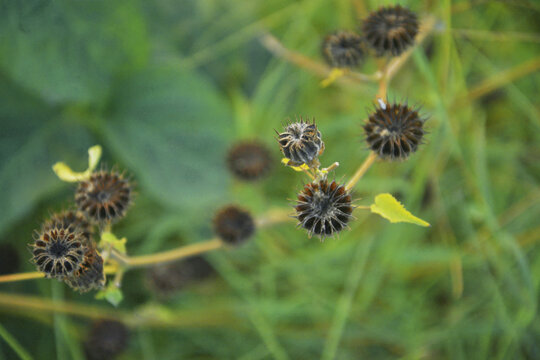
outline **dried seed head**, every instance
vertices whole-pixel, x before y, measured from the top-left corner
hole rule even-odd
[[[340,68],[349,68],[357,66],[364,60],[363,40],[361,36],[351,31],[340,31],[326,36],[322,44],[322,53],[325,59],[330,66]]]
[[[351,196],[343,185],[339,185],[335,180],[330,183],[325,179],[315,183],[309,183],[305,185],[303,190],[299,193],[297,203],[295,207],[296,213],[296,217],[299,221],[299,225],[307,230],[310,236],[313,234],[317,235],[323,240],[327,237],[332,236],[344,229],[351,218],[353,209],[352,200]]]
[[[167,264],[159,264],[147,270],[146,275],[146,282],[149,288],[154,292],[163,297],[168,297],[185,286],[190,284],[207,278],[214,273],[213,267],[201,256],[195,256],[179,262],[175,262]]]
[[[365,21],[363,25],[363,30],[367,44],[376,51],[377,56],[388,55],[397,56],[404,52],[409,47],[414,44],[414,39],[418,32],[418,22],[416,14],[406,8],[397,5],[383,8],[371,14]]]
[[[227,160],[228,167],[232,174],[241,180],[248,181],[254,181],[262,178],[269,173],[272,163],[272,158],[269,151],[264,144],[254,141],[249,142],[242,142],[235,145],[228,151]]]
[[[95,289],[101,289],[105,284],[105,278],[103,268],[103,259],[93,245],[86,250],[83,261],[79,269],[78,269],[71,275],[65,278],[65,282],[72,288],[82,293]]]
[[[292,165],[299,166],[306,163],[308,166],[316,160],[324,151],[324,144],[322,140],[321,134],[314,122],[310,124],[309,119],[305,121],[300,117],[300,121],[295,122],[287,125],[284,132],[278,134],[278,141],[282,152],[286,158],[290,159]]]
[[[129,181],[120,174],[114,171],[99,171],[92,174],[89,180],[80,182],[75,196],[75,200],[79,210],[85,214],[90,220],[96,223],[115,222],[124,216],[127,209],[130,206],[132,198],[132,189]]]
[[[381,103],[385,106],[378,106],[370,116],[367,122],[363,127],[366,135],[366,140],[369,146],[380,158],[393,160],[400,159],[402,160],[407,159],[410,154],[416,151],[422,140],[424,133],[423,126],[425,119],[420,118],[418,111],[408,107],[406,104],[387,104]]]
[[[90,224],[82,214],[78,212],[70,211],[64,211],[59,213],[53,214],[50,220],[44,224],[44,228],[50,228],[57,227],[66,230],[70,228],[77,230],[81,232],[84,239],[86,239],[87,244],[91,243],[92,228]]]
[[[89,360],[103,360],[112,359],[121,353],[127,348],[129,340],[129,331],[123,323],[117,321],[107,320],[99,320],[101,321],[94,322],[85,342],[85,349],[86,355]]]
[[[217,213],[213,220],[214,230],[217,235],[226,243],[230,245],[238,245],[244,242],[255,233],[255,223],[250,213],[236,206],[232,205],[223,208]]]
[[[78,228],[74,226],[69,226],[65,229],[61,224],[48,222],[42,226],[41,232],[35,232],[32,247],[33,261],[37,266],[39,271],[43,272],[47,278],[52,278],[63,279],[79,269],[82,263],[84,254],[86,250],[86,240]]]
[[[0,247],[0,275],[15,273],[18,269],[20,265],[20,260],[18,252],[12,244],[2,244]]]

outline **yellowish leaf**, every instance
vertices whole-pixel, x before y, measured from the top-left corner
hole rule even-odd
[[[288,166],[294,170],[299,172],[303,172],[309,170],[309,166],[305,164],[303,164],[299,166],[295,166],[289,165],[290,159],[286,158],[282,158],[281,162],[287,166]]]
[[[321,81],[320,85],[322,88],[326,88],[334,82],[345,74],[345,73],[344,69],[338,68],[333,68],[325,79]]]
[[[93,171],[96,167],[100,159],[102,152],[101,146],[97,145],[92,147],[88,149],[89,157],[89,161],[88,159],[89,167],[85,171],[81,172],[76,172],[71,169],[68,165],[62,162],[59,162],[53,165],[53,170],[58,177],[62,180],[68,182],[75,182],[87,180],[90,176]]]
[[[417,225],[426,227],[431,225],[423,220],[415,216],[405,209],[403,205],[398,201],[389,193],[384,193],[376,196],[375,199],[375,203],[370,206],[371,212],[378,214],[383,217],[390,221],[391,223],[404,222],[412,223]]]
[[[102,248],[108,248],[109,246],[121,253],[124,254],[126,253],[126,247],[125,245],[128,239],[124,238],[118,239],[113,233],[109,232],[103,232],[101,236],[101,241],[99,245]]]

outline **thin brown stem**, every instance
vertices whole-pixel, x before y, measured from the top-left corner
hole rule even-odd
[[[45,277],[44,273],[40,272],[27,272],[25,273],[19,273],[3,275],[0,275],[0,283],[13,282],[28,280],[44,278]],[[114,265],[110,266],[105,266],[104,271],[107,274],[115,273],[117,271],[118,267]]]
[[[363,176],[375,161],[377,159],[377,155],[373,152],[372,151],[369,155],[360,166],[346,186],[346,190],[349,191],[352,189]]]

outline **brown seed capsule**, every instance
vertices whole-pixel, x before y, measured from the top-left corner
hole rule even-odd
[[[378,56],[386,55],[397,56],[404,52],[408,48],[414,44],[414,40],[418,32],[418,22],[416,14],[406,8],[397,5],[383,8],[371,14],[365,21],[363,25],[363,30],[366,42],[369,46],[375,50]]]
[[[128,346],[130,334],[128,330],[124,324],[120,322],[111,320],[101,320],[93,323],[92,327],[84,344],[87,359],[92,360],[104,360],[113,359],[124,351]]]
[[[222,208],[216,215],[213,221],[215,233],[226,243],[230,245],[239,245],[243,243],[253,235],[255,231],[255,223],[250,213],[236,206],[232,205]]]
[[[330,66],[340,68],[349,68],[357,66],[364,60],[363,40],[361,36],[351,31],[340,31],[326,36],[322,44],[322,53],[326,61]]]
[[[262,178],[269,173],[272,163],[272,158],[268,149],[261,143],[254,141],[242,142],[235,145],[228,151],[227,160],[228,168],[234,176],[241,180],[248,181],[254,181]]]
[[[92,232],[92,228],[90,224],[81,213],[72,211],[65,211],[58,213],[54,214],[49,221],[44,224],[44,228],[50,228],[58,226],[58,227],[66,230],[70,228],[75,229],[81,232],[84,239],[86,239],[87,243],[90,243],[91,239]]]
[[[407,104],[385,104],[382,102],[369,117],[368,122],[363,126],[366,136],[366,140],[369,146],[380,158],[394,160],[400,159],[402,160],[407,159],[410,154],[415,152],[421,143],[424,134],[423,125],[425,120],[420,117],[417,110],[408,107]]]
[[[96,223],[115,222],[124,216],[132,200],[132,189],[129,181],[120,174],[114,171],[99,171],[92,174],[89,180],[80,182],[75,196],[75,200],[79,210],[85,214],[90,220]]]
[[[31,246],[33,256],[32,260],[37,266],[39,271],[43,272],[47,278],[52,278],[63,279],[80,268],[86,248],[86,240],[78,228],[71,226],[65,228],[60,224],[52,224],[48,223],[42,227],[41,232],[35,232],[34,237],[34,242]]]
[[[103,265],[103,259],[94,246],[87,248],[87,249],[84,255],[83,261],[80,267],[71,275],[65,278],[65,282],[72,288],[82,293],[95,289],[101,289],[105,284],[105,279]]]
[[[146,283],[151,290],[162,297],[168,297],[177,291],[190,284],[207,278],[215,272],[212,266],[201,256],[195,256],[182,261],[165,264],[159,264],[147,270],[146,275]]]
[[[286,158],[290,159],[290,164],[296,166],[304,164],[310,165],[317,160],[324,150],[324,143],[322,140],[321,134],[314,122],[310,124],[309,119],[304,122],[302,118],[298,121],[287,125],[283,133],[278,133],[278,141],[282,152]]]
[[[326,180],[322,180],[318,182],[306,184],[298,196],[297,202],[295,206],[296,214],[300,226],[307,230],[309,235],[315,234],[323,240],[327,237],[333,236],[345,228],[352,217],[352,213],[353,209],[351,196],[343,185],[339,185],[335,180],[330,183]]]

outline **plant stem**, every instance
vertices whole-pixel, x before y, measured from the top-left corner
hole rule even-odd
[[[221,248],[224,245],[220,239],[215,238],[210,240],[185,246],[167,251],[149,255],[130,257],[125,258],[128,267],[138,267],[151,265],[159,263],[164,263],[188,257],[200,254],[209,251]]]
[[[368,156],[357,170],[351,179],[347,184],[345,188],[346,188],[347,191],[350,191],[362,177],[376,160],[377,156],[374,152],[370,152],[369,156]]]
[[[19,273],[4,275],[0,275],[0,283],[12,282],[43,278],[46,276],[40,272],[27,272],[25,273]],[[104,271],[107,274],[115,273],[119,267],[112,265],[110,266],[105,266]]]

